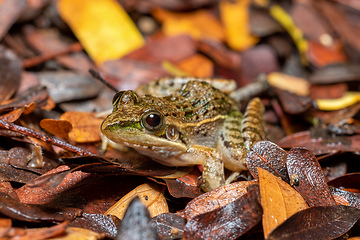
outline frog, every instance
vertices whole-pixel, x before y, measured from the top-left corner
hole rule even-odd
[[[232,86],[236,86],[233,80],[221,79],[207,79],[187,77],[177,77],[175,78],[163,78],[149,83],[142,86],[135,91],[131,90],[118,91],[114,96],[112,112],[105,118],[101,125],[101,133],[108,139],[118,144],[129,147],[159,163],[168,166],[174,166],[178,167],[199,165],[203,165],[201,188],[204,192],[208,192],[230,183],[242,172],[248,169],[245,162],[246,155],[253,145],[266,137],[265,123],[263,118],[264,106],[259,98],[254,98],[248,103],[244,115],[240,110],[238,103],[229,96]],[[233,172],[229,177],[225,179],[224,167]],[[223,85],[226,90],[222,91]]]

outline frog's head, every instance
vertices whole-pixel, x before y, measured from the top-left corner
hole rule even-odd
[[[139,152],[150,157],[159,162],[165,165],[176,166],[186,165],[186,163],[167,161],[170,158],[186,151],[187,149],[184,143],[181,139],[181,134],[173,124],[167,122],[167,118],[164,113],[164,108],[168,112],[169,106],[164,106],[159,98],[149,96],[141,98],[133,91],[129,90],[127,91],[121,91],[116,94],[113,99],[113,111],[103,122],[101,126],[101,132],[109,139],[113,141],[133,148]]]

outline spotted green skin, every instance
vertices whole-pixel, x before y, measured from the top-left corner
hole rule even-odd
[[[240,172],[247,169],[245,162],[245,157],[248,151],[255,142],[265,138],[263,115],[264,108],[259,99],[254,99],[249,103],[244,118],[235,101],[226,94],[215,88],[210,84],[197,79],[191,79],[182,84],[169,95],[160,97],[147,95],[141,96],[131,90],[121,92],[114,102],[113,111],[102,123],[101,131],[109,140],[128,146],[162,164],[169,166],[179,166],[204,165],[202,190],[209,191],[224,185],[224,167],[235,172]],[[158,131],[147,130],[141,120],[144,113],[151,110],[158,110],[163,116],[164,124]]]

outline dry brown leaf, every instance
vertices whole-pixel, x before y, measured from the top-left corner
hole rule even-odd
[[[215,209],[226,205],[234,201],[238,198],[247,192],[246,188],[250,185],[254,184],[258,181],[242,181],[240,182],[236,182],[216,189],[210,192],[205,193],[194,199],[189,202],[185,208],[185,216],[188,220],[200,214],[211,211]]]
[[[192,76],[197,77],[203,78],[210,77],[213,75],[213,69],[214,65],[213,62],[204,56],[200,54],[196,54],[192,56],[183,60],[179,63],[177,65],[180,69],[188,73]]]
[[[130,204],[131,200],[138,196],[140,200],[147,208],[150,213],[150,217],[154,217],[160,214],[169,212],[167,202],[163,194],[165,189],[160,187],[154,184],[142,184],[134,189],[130,192],[124,196],[116,203],[103,214],[106,215],[113,215],[121,219],[122,219],[129,204]]]
[[[80,112],[72,112],[71,111],[64,113],[60,118],[60,120],[66,120],[70,122],[73,128],[71,132],[69,133],[69,137],[72,141],[81,142],[91,142],[100,141],[100,136],[99,132],[100,126],[103,120],[104,119],[97,118],[94,113]]]
[[[264,237],[267,238],[270,232],[292,215],[299,211],[307,208],[307,205],[305,201],[299,193],[289,185],[272,174],[262,168],[258,168],[260,191],[261,199],[261,203],[263,210],[263,223]]]
[[[66,120],[60,120],[48,119],[44,119],[40,121],[40,126],[44,129],[50,133],[55,135],[64,139],[67,139],[68,137],[69,132],[72,130],[72,126],[70,122]]]

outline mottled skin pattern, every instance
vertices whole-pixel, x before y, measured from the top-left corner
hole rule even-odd
[[[240,172],[247,169],[245,163],[245,157],[247,152],[255,142],[265,138],[263,115],[264,108],[259,99],[253,99],[248,106],[244,119],[237,106],[236,102],[226,94],[214,88],[211,84],[198,80],[188,79],[190,80],[180,85],[180,89],[175,89],[170,96],[160,97],[146,95],[140,97],[132,90],[119,92],[114,98],[113,111],[102,123],[101,130],[104,135],[111,140],[131,147],[141,153],[150,157],[154,160],[169,166],[184,166],[204,164],[202,190],[209,191],[225,184],[223,166],[235,172]],[[149,127],[146,120],[150,114],[158,116],[163,120],[154,128]]]

